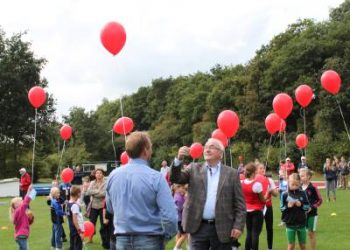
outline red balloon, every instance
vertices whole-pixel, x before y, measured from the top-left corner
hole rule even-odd
[[[67,184],[68,183],[69,183],[73,180],[74,176],[74,172],[73,170],[69,168],[66,168],[62,170],[61,174],[61,178],[63,182]]]
[[[194,159],[200,158],[203,152],[203,148],[202,144],[198,143],[193,143],[190,148],[190,156]]]
[[[309,86],[305,84],[304,85],[300,85],[295,91],[295,93],[296,101],[304,108],[306,108],[311,102],[314,94],[312,88]]]
[[[124,45],[126,40],[126,33],[124,27],[120,24],[116,22],[108,22],[101,31],[100,38],[103,45],[110,53],[114,55],[114,56],[120,52]]]
[[[279,127],[279,132],[284,132],[286,129],[286,124],[285,120],[281,119],[280,128]]]
[[[36,87],[32,87],[28,93],[28,97],[29,101],[34,108],[38,108],[40,107],[45,103],[46,99],[46,94],[43,88],[42,88],[38,86],[34,86]]]
[[[308,137],[304,134],[299,134],[296,138],[296,145],[301,149],[305,148],[308,144]]]
[[[330,70],[328,70],[324,72],[321,77],[321,84],[324,89],[334,95],[338,93],[340,89],[341,85],[341,79],[339,75],[336,71]]]
[[[272,135],[276,133],[276,132],[280,130],[281,126],[281,120],[282,120],[277,114],[273,113],[272,113],[268,115],[265,120],[265,126],[269,134],[270,133]]]
[[[62,139],[65,141],[71,138],[72,134],[72,127],[67,124],[66,124],[62,126],[60,130],[60,134]]]
[[[217,119],[217,124],[220,130],[229,138],[234,137],[237,132],[239,128],[239,118],[237,114],[233,111],[229,110],[225,110],[220,113]]]
[[[286,119],[289,115],[291,112],[293,108],[293,101],[291,97],[287,94],[285,93],[281,93],[277,95],[276,95],[273,101],[273,108],[274,112],[278,115],[283,119]]]
[[[125,151],[121,154],[120,159],[120,160],[122,164],[123,165],[127,164],[129,160],[129,157],[126,151]]]
[[[217,139],[221,141],[225,148],[226,147],[228,146],[228,140],[226,136],[220,129],[217,129],[213,131],[211,135],[211,137]]]
[[[84,224],[84,237],[87,238],[93,236],[95,229],[95,227],[93,223],[89,221],[85,221]]]
[[[115,123],[113,127],[113,131],[118,134],[123,135],[130,133],[133,129],[134,128],[134,124],[132,119],[128,117],[120,117]]]

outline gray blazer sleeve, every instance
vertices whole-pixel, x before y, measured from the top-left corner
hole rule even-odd
[[[190,179],[190,167],[183,170],[182,169],[182,164],[178,166],[175,166],[174,161],[171,166],[170,173],[170,180],[172,183],[181,184],[188,184]]]
[[[234,170],[234,178],[233,176],[234,184],[234,196],[235,196],[233,200],[234,216],[235,220],[234,218],[233,228],[239,230],[243,232],[245,226],[246,220],[246,208],[245,201],[242,190],[241,184],[238,173]]]

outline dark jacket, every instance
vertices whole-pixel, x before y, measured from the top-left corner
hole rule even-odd
[[[63,222],[63,217],[64,213],[61,205],[59,201],[55,199],[51,199],[51,219],[52,223],[57,224],[62,224]]]
[[[308,217],[317,215],[317,209],[322,203],[322,198],[318,190],[315,186],[313,186],[311,182],[310,182],[308,186],[305,190],[306,193],[311,207],[311,211],[307,214],[308,216]]]
[[[300,189],[296,190],[290,191],[282,193],[281,206],[280,206],[282,213],[282,221],[286,222],[287,227],[302,227],[306,225],[307,211],[309,210],[310,206],[307,196],[305,191],[304,191]],[[289,208],[288,206],[288,202],[294,202],[296,201],[300,201],[302,206],[298,207],[295,204],[293,207]]]

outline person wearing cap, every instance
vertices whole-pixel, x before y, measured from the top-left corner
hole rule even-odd
[[[19,189],[20,193],[20,198],[21,196],[23,200],[24,198],[27,193],[28,189],[31,184],[31,178],[29,174],[27,173],[25,168],[21,168],[19,171],[21,177],[20,178],[20,185]]]
[[[305,156],[301,156],[301,161],[298,165],[298,171],[303,168],[308,168],[307,162],[306,161],[306,157]]]
[[[292,174],[295,170],[295,167],[293,162],[290,161],[292,160],[288,157],[287,156],[286,161],[281,167],[281,171],[282,170],[286,171],[287,175],[288,176]]]

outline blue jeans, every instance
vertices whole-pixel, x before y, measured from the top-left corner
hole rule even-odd
[[[62,247],[62,224],[58,223],[53,223],[52,228],[51,246],[55,248],[57,248],[61,249]]]
[[[119,250],[161,250],[165,249],[165,244],[164,237],[162,236],[150,236],[144,235],[126,236],[122,235],[124,236],[117,236],[116,239],[116,249]]]
[[[27,237],[25,236],[18,236],[17,238],[16,236],[16,241],[19,247],[19,250],[28,250]]]

